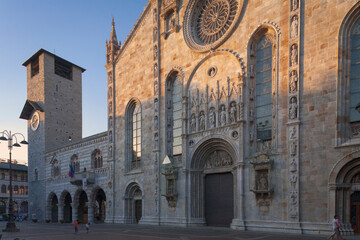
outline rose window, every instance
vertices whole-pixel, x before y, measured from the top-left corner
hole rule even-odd
[[[185,40],[190,48],[196,51],[203,52],[217,47],[222,44],[231,33],[233,31],[242,9],[243,4],[236,0],[191,0],[185,15],[184,24],[184,32]]]

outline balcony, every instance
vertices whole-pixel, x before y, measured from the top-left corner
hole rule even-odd
[[[80,172],[74,173],[74,178],[73,176],[70,180],[70,183],[77,186],[81,186],[83,183],[83,179],[86,179],[88,185],[89,184],[94,184],[95,182],[95,172],[91,171],[82,171],[84,172]]]

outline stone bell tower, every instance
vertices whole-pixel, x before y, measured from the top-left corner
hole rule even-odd
[[[28,120],[28,138],[29,142],[28,153],[29,198],[29,214],[31,218],[36,218],[41,221],[46,217],[42,214],[46,212],[45,179],[49,177],[45,171],[46,167],[45,157],[46,152],[82,139],[82,73],[86,70],[43,49],[41,49],[22,64],[27,68],[27,99],[21,114],[20,118]]]

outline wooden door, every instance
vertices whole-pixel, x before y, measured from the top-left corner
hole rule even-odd
[[[355,233],[360,233],[360,192],[354,192],[351,196],[351,216],[350,221]]]
[[[142,216],[142,200],[135,200],[135,218],[137,223],[139,222]]]
[[[206,175],[205,180],[205,215],[206,221],[208,226],[229,227],[231,223],[234,216],[234,212],[233,203],[234,200],[233,195],[233,175],[230,173],[224,173],[220,174],[214,174]]]

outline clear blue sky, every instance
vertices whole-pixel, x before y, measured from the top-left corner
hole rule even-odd
[[[41,48],[49,51],[86,69],[83,75],[83,137],[89,136],[107,130],[106,118],[107,114],[106,105],[106,71],[104,67],[105,63],[105,40],[109,39],[111,28],[111,20],[114,16],[118,40],[123,42],[147,4],[147,0],[32,0],[0,0],[0,85],[1,95],[0,107],[1,111],[0,120],[0,131],[9,130],[22,133],[27,137],[27,124],[25,120],[19,119],[20,114],[27,97],[26,70],[21,64]],[[13,149],[13,158],[21,162],[27,162],[27,146]],[[0,147],[0,158],[8,158],[7,142],[1,142]]]

